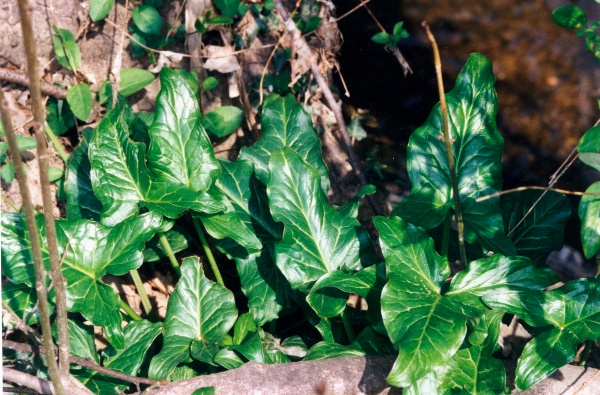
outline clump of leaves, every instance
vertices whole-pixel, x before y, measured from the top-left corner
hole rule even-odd
[[[234,368],[246,362],[277,363],[356,355],[393,355],[397,358],[387,380],[411,393],[445,394],[454,391],[503,393],[506,384],[504,367],[495,357],[501,317],[509,311],[542,331],[525,349],[519,363],[516,382],[520,389],[527,389],[573,358],[577,343],[587,339],[598,340],[599,278],[573,282],[553,291],[543,291],[559,279],[542,264],[550,252],[562,246],[562,233],[571,209],[562,194],[547,194],[513,234],[506,236],[539,196],[525,193],[506,199],[477,200],[501,189],[502,139],[494,123],[498,106],[491,64],[483,55],[472,54],[447,98],[460,195],[469,247],[464,271],[452,275],[449,264],[458,256],[452,222],[455,207],[443,143],[439,139],[441,120],[439,104],[409,142],[407,161],[413,189],[388,218],[374,217],[383,256],[377,255],[367,232],[357,220],[359,201],[375,189],[365,185],[354,198],[338,208],[328,204],[329,176],[311,118],[293,96],[270,95],[263,105],[260,140],[242,150],[236,161],[217,160],[205,126],[213,137],[225,136],[240,117],[201,117],[195,91],[180,72],[163,68],[155,115],[135,114],[124,100],[109,110],[95,130],[89,129],[68,162],[65,184],[67,218],[56,222],[67,287],[73,352],[124,373],[170,380]],[[185,257],[175,276],[180,278],[170,299],[164,323],[152,323],[149,317],[138,317],[103,280],[105,274],[121,276],[174,253]],[[2,289],[3,299],[23,319],[36,305],[29,236],[21,214],[2,215],[2,273],[9,281]],[[74,369],[71,373],[96,393],[115,394],[128,389],[128,384],[86,369]],[[598,253],[597,197],[583,203],[586,255]],[[599,153],[597,129],[591,129],[578,147],[585,162],[596,167]],[[235,262],[235,271],[223,282],[211,245]],[[289,314],[300,316],[316,329],[311,335],[303,332],[290,337]],[[102,327],[109,346],[100,356],[93,346],[93,333],[85,321]],[[365,312],[346,305],[350,293],[363,297],[369,306]],[[211,267],[206,271],[193,241],[202,246]],[[45,235],[43,219],[38,219],[40,234]],[[162,335],[162,346],[151,346]]]
[[[581,37],[585,37],[586,48],[593,54],[596,60],[600,62],[600,36],[595,32],[600,26],[600,20],[588,25],[587,13],[579,7],[572,5],[564,5],[555,9],[552,14],[552,17],[555,23],[562,27],[569,29],[577,29],[577,36]]]
[[[400,21],[394,25],[393,29],[392,34],[385,32],[381,32],[377,33],[370,38],[375,43],[383,45],[391,49],[396,48],[399,41],[404,38],[408,38],[410,35],[403,26],[404,22]]]

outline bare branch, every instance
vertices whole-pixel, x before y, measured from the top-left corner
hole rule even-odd
[[[19,0],[19,12],[21,20],[21,27],[26,55],[29,81],[29,88],[31,96],[34,119],[34,127],[37,144],[37,152],[39,164],[39,172],[43,203],[44,216],[46,229],[47,245],[50,259],[51,275],[55,288],[59,351],[59,377],[64,380],[69,374],[69,362],[70,349],[68,331],[66,301],[66,284],[60,268],[58,244],[53,212],[52,194],[48,175],[49,162],[46,137],[44,127],[46,117],[41,94],[38,62],[31,18],[32,8],[27,0]],[[47,350],[52,343],[52,338],[49,326],[43,330]],[[59,394],[64,393],[61,382],[53,380]],[[40,277],[36,279],[39,288],[42,284],[45,290],[45,278]],[[54,364],[54,360],[48,360],[49,367]],[[48,295],[41,295],[40,301]],[[18,156],[18,151],[11,151]]]
[[[4,81],[17,84],[28,87],[29,83],[27,75],[18,71],[0,67],[0,81]],[[40,87],[43,94],[51,96],[62,100],[66,99],[66,90],[57,86],[41,81],[40,83]]]

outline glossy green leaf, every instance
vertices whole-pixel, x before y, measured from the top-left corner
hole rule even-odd
[[[61,135],[75,127],[75,118],[66,100],[60,100],[53,98],[49,98],[46,107],[46,121],[48,125],[56,135]]]
[[[359,205],[361,200],[366,196],[376,193],[376,188],[373,184],[368,184],[361,187],[357,194],[346,203],[337,210],[344,216],[347,217],[357,218],[358,216]]]
[[[587,339],[598,341],[600,337],[600,278],[592,278],[572,281],[560,288],[546,292],[512,293],[501,293],[485,296],[483,299],[486,304],[495,309],[501,309],[517,315],[531,326],[554,328],[540,334],[526,346],[517,366],[516,381],[518,389],[525,390],[547,377],[555,370],[572,361],[576,354],[577,345]]]
[[[26,316],[30,316],[24,322],[28,325],[33,325],[39,322],[40,320],[39,312],[37,308],[37,292],[34,288],[24,284],[15,284],[9,281],[2,285],[2,301],[6,303],[17,315],[22,321]],[[53,309],[53,304],[51,303],[49,308]],[[3,261],[2,263],[3,267],[5,264]],[[4,249],[2,251],[4,254]]]
[[[132,18],[137,28],[144,33],[151,35],[159,35],[162,27],[162,20],[159,13],[154,7],[147,5],[141,5],[136,7],[135,7],[132,13]]]
[[[581,232],[581,238],[586,258],[591,258],[600,251],[600,182],[596,182],[586,189],[586,193],[592,193],[596,195],[584,195],[581,200],[578,211],[579,217],[582,223]]]
[[[104,355],[104,362],[103,366],[118,372],[136,376],[144,360],[147,351],[154,340],[162,330],[162,323],[151,323],[146,320],[130,322],[124,329],[125,339],[125,346],[120,350],[116,350],[110,346],[103,351]],[[85,369],[83,370],[72,370],[72,374],[85,384],[89,389],[99,394],[120,394],[129,387],[129,383],[114,378],[95,371]]]
[[[290,148],[283,148],[272,155],[269,165],[270,179],[268,186],[268,193],[271,210],[274,220],[284,222],[283,239],[275,244],[276,263],[293,288],[306,292],[320,277],[340,268],[356,269],[361,266],[359,252],[360,246],[357,229],[361,227],[355,219],[344,217],[328,204],[326,196],[322,193],[319,175],[315,169],[302,159],[300,155]]]
[[[544,264],[550,252],[561,248],[563,244],[565,226],[571,214],[571,205],[568,199],[560,193],[550,192],[546,193],[539,202],[537,201],[543,193],[542,191],[523,191],[502,196],[501,203],[502,214],[507,232],[513,232],[509,236],[517,248],[518,254],[529,258],[540,264]],[[524,217],[523,222],[513,231],[515,227]],[[533,207],[532,212],[528,212]]]
[[[146,207],[170,218],[177,218],[184,210],[191,209],[201,212],[214,213],[224,209],[223,205],[217,201],[209,192],[197,192],[180,183],[175,183],[172,178],[162,179],[151,179],[152,175],[145,164],[144,156],[145,146],[140,143],[134,143],[128,136],[128,121],[130,117],[129,109],[120,107],[108,112],[98,126],[89,147],[89,154],[91,166],[91,177],[94,193],[103,204],[102,222],[109,225],[118,223],[138,212],[140,202]]]
[[[74,35],[68,29],[61,29],[53,25],[54,34],[52,36],[54,49],[57,61],[64,67],[69,69],[74,72],[76,72],[79,66],[81,59],[80,49],[75,41]]]
[[[233,344],[241,344],[243,340],[249,333],[253,331],[257,331],[258,328],[254,320],[252,313],[248,312],[243,314],[239,316],[234,325],[234,329]]]
[[[218,351],[214,358],[214,362],[228,370],[236,369],[244,364],[244,362],[234,351],[225,348]]]
[[[592,167],[600,172],[600,126],[597,126],[587,131],[581,139],[577,147],[578,152],[580,153],[579,157],[581,161]]]
[[[83,324],[75,320],[69,319],[67,322],[69,335],[70,353],[74,356],[85,359],[88,359],[98,364],[100,363],[98,353],[94,341],[95,336],[93,326]],[[55,321],[52,327],[52,333],[56,342],[58,342],[58,329]]]
[[[90,17],[92,22],[96,22],[100,20],[105,18],[110,12],[110,11],[114,5],[114,0],[90,0],[89,11]]]
[[[220,161],[222,172],[217,179],[215,185],[229,200],[242,222],[261,240],[268,242],[273,242],[280,239],[282,230],[280,224],[275,223],[269,210],[268,201],[265,187],[258,182],[254,176],[252,166],[246,162],[242,161],[233,162],[225,161]]]
[[[33,258],[31,251],[31,244],[28,229],[24,218],[21,214],[11,213],[3,213],[0,217],[0,223],[1,255],[0,253],[2,275],[7,277],[14,284],[23,284],[31,288],[35,288],[35,275],[32,264]],[[36,226],[40,235],[45,235],[45,225],[43,215],[36,215]],[[46,269],[49,270],[50,266],[48,253],[42,250],[42,258]]]
[[[216,393],[215,388],[213,387],[202,387],[197,389],[191,394],[194,395],[215,395]]]
[[[62,265],[62,272],[67,284],[67,310],[73,312],[79,312],[95,325],[103,326],[106,339],[116,348],[123,348],[124,341],[121,326],[121,316],[119,312],[119,297],[113,289],[101,281],[104,274],[122,275],[142,265],[142,251],[145,242],[151,238],[162,222],[161,216],[151,213],[129,219],[110,228],[98,223],[80,219],[75,221],[57,220],[56,224],[60,256],[65,256]],[[7,257],[7,272],[3,261],[3,273],[16,283],[24,283],[32,286],[35,280],[32,262],[30,245],[23,217],[19,215],[2,215],[3,226],[1,233],[15,244],[9,247],[3,242],[2,249],[3,258]],[[39,223],[40,238],[45,239],[45,228]],[[46,262],[48,258],[47,247],[43,246],[43,255]]]
[[[303,360],[305,361],[314,360],[318,360],[330,358],[350,357],[361,356],[365,355],[363,351],[358,349],[354,346],[350,345],[348,346],[330,342],[323,341],[316,344],[312,347],[310,349]]]
[[[372,36],[371,39],[374,42],[378,44],[382,44],[383,45],[388,44],[389,40],[390,37],[388,33],[383,32],[379,32]]]
[[[89,85],[85,83],[81,83],[68,88],[66,95],[66,99],[73,113],[78,119],[82,121],[86,121],[89,116],[91,112],[92,106],[92,94]]]
[[[386,263],[387,273],[396,273],[415,283],[415,287],[419,286],[432,292],[437,292],[450,274],[450,268],[447,261],[436,253],[432,239],[423,231],[398,217],[391,217],[387,219],[376,216],[373,220],[380,234],[380,244]]]
[[[183,78],[177,72],[164,67],[160,72],[161,89],[158,96],[154,121],[149,130],[149,134],[151,141],[147,152],[148,167],[157,177],[163,180],[182,184],[195,191],[206,191],[220,171],[220,166],[214,155],[213,149],[209,139],[199,122],[200,109],[193,93]]]
[[[145,319],[140,321],[132,321],[124,328],[125,344],[123,349],[117,350],[110,346],[104,350],[104,366],[113,370],[130,375],[137,376],[146,354],[154,340],[161,332],[163,328],[163,324],[159,322],[153,324]]]
[[[127,121],[130,116],[130,109],[122,106],[108,112],[97,127],[89,145],[88,152],[91,168],[90,176],[95,196],[101,201],[103,206],[102,219],[104,224],[113,225],[135,214],[138,210],[138,203],[144,199],[142,184],[149,184],[149,176],[144,167],[144,156],[145,148],[143,144],[134,142],[129,139]]]
[[[232,18],[236,15],[238,8],[240,4],[240,0],[214,0],[214,4],[219,10],[222,14],[231,18]]]
[[[254,166],[257,178],[265,185],[269,182],[268,164],[272,153],[284,147],[289,147],[296,151],[302,158],[317,170],[321,178],[321,186],[323,193],[327,194],[329,187],[328,170],[321,156],[321,143],[313,128],[311,118],[304,110],[301,105],[297,103],[292,95],[281,97],[277,95],[271,95],[265,101],[261,121],[262,128],[261,137],[254,145],[248,148],[241,148],[240,159],[250,161]]]
[[[212,137],[221,138],[233,133],[242,123],[244,115],[242,110],[235,106],[221,106],[205,114],[200,121],[202,125]]]
[[[174,69],[175,73],[176,72],[183,78],[190,88],[192,92],[197,99],[199,98],[199,93],[198,74],[195,70],[189,71],[182,69]]]
[[[348,299],[349,293],[354,293],[366,299],[370,292],[375,287],[377,266],[371,266],[355,273],[347,273],[341,270],[336,270],[325,275],[320,278],[311,289],[307,297],[308,303],[320,317],[335,317],[342,313],[346,305]]]
[[[120,70],[120,75],[119,94],[127,97],[137,92],[142,89],[149,84],[154,80],[154,75],[148,71],[138,68],[126,68]]]
[[[388,271],[389,281],[382,290],[381,303],[383,322],[391,340],[399,350],[399,355],[387,379],[393,385],[403,387],[410,386],[428,373],[441,366],[457,352],[465,336],[467,319],[475,313],[472,308],[464,305],[454,298],[441,295],[441,287],[449,273],[448,263],[435,252],[432,240],[421,230],[396,217],[387,218],[375,217],[374,222],[380,234],[380,243]]]
[[[497,198],[477,203],[475,199],[499,191],[502,186],[501,168],[503,140],[498,131],[495,120],[498,108],[491,63],[481,54],[472,54],[457,79],[455,88],[446,95],[449,123],[449,132],[453,142],[453,154],[455,158],[459,192],[465,227],[465,237],[469,243],[479,242],[487,249],[513,256],[517,252],[504,233],[504,228]],[[394,210],[394,214],[402,217],[411,223],[429,230],[442,222],[449,210],[455,209],[445,146],[440,137],[443,129],[440,108],[437,103],[425,124],[411,135],[407,153],[408,161],[407,166],[412,185],[411,195],[403,199]]]
[[[260,325],[277,318],[280,311],[290,305],[291,295],[289,284],[275,264],[271,252],[273,243],[281,238],[281,226],[274,221],[269,210],[266,189],[254,176],[252,167],[249,163],[242,161],[233,162],[221,161],[222,174],[216,180],[216,186],[228,199],[242,222],[264,245],[258,246],[263,251],[253,252],[252,248],[245,247],[230,237],[215,241],[217,248],[236,261],[237,270],[240,277],[242,290],[249,299],[248,303],[256,321]]]
[[[501,361],[492,357],[492,353],[496,350],[500,331],[500,321],[505,312],[499,311],[487,311],[483,315],[476,330],[484,333],[484,342],[477,345],[465,345],[449,360],[441,367],[436,369],[417,381],[414,385],[403,390],[408,394],[438,394],[443,395],[452,393],[469,394],[500,394],[505,393],[506,379],[506,374],[504,366]]]
[[[67,197],[66,204],[67,218],[70,220],[82,218],[98,221],[102,207],[102,203],[97,199],[93,192],[90,176],[91,167],[88,155],[88,151],[89,143],[94,133],[94,129],[90,128],[86,128],[83,132],[83,138],[69,157],[66,166],[66,173],[63,187]]]
[[[559,279],[555,273],[549,269],[538,269],[533,261],[523,257],[506,257],[496,254],[489,258],[483,258],[470,262],[466,269],[456,274],[446,295],[451,295],[463,303],[483,310],[486,306],[480,301],[481,297],[507,292],[525,292],[535,290],[542,290],[557,283]]]
[[[232,243],[236,243],[245,248],[249,252],[254,252],[262,250],[262,243],[242,220],[226,195],[219,192],[219,196],[218,200],[225,208],[225,212],[208,215],[209,214],[201,214],[197,216],[202,222],[207,232],[215,239],[223,239],[230,238]]]
[[[237,311],[232,293],[224,287],[209,280],[204,275],[201,263],[197,257],[184,258],[181,268],[182,276],[174,292],[169,299],[161,352],[152,359],[149,370],[149,376],[156,379],[163,379],[167,377],[179,362],[188,361],[190,354],[190,344],[194,341],[210,345],[220,341],[234,324],[237,317]]]
[[[292,298],[289,284],[279,269],[275,264],[270,248],[265,248],[260,252],[243,257],[235,258],[237,271],[240,277],[241,289],[248,299],[248,304],[258,325],[262,325],[278,318],[281,311],[290,306]]]
[[[123,337],[120,325],[121,317],[118,311],[119,297],[113,289],[103,283],[101,279],[105,274],[122,275],[141,266],[144,243],[152,237],[162,221],[160,216],[150,213],[121,223],[111,228],[106,227],[98,223],[84,220],[57,222],[57,232],[59,236],[59,244],[63,249],[71,239],[78,241],[69,244],[61,270],[67,282],[67,307],[69,311],[78,311],[95,325],[104,326],[107,339],[117,349],[123,348]]]
[[[572,5],[564,5],[555,9],[552,14],[552,17],[555,23],[565,28],[574,29],[579,29],[584,27],[587,23],[587,17],[585,12],[580,8],[576,6]]]

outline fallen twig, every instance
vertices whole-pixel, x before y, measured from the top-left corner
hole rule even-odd
[[[131,376],[99,365],[90,360],[77,357],[71,355],[69,359],[72,364],[76,364],[84,367],[112,377],[138,385],[143,384],[152,385],[161,383],[157,381],[147,378]],[[28,344],[16,342],[8,340],[3,340],[2,347],[8,348],[16,351],[25,352],[34,352],[33,347]],[[43,351],[43,347],[40,347],[40,351]]]
[[[0,80],[21,85],[22,86],[28,87],[29,83],[27,75],[23,73],[18,71],[5,68],[0,68]],[[40,87],[43,94],[57,98],[62,100],[66,99],[66,90],[57,86],[41,81],[40,83]]]

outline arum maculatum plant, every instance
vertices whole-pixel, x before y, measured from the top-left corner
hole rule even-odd
[[[501,318],[514,313],[534,329],[535,336],[526,346],[517,366],[516,385],[525,390],[573,360],[579,343],[600,339],[600,279],[594,278],[573,281],[549,291],[544,290],[560,281],[544,264],[549,253],[562,247],[564,226],[571,210],[566,197],[553,191],[545,194],[525,220],[508,235],[541,194],[537,192],[523,192],[477,201],[502,189],[501,168],[503,141],[496,127],[497,101],[491,64],[482,54],[472,54],[452,89],[445,97],[458,188],[453,189],[442,133],[442,119],[439,104],[410,139],[407,156],[412,192],[386,217],[372,218],[379,233],[380,257],[357,218],[360,199],[374,189],[368,185],[346,204],[338,207],[328,204],[329,176],[310,117],[291,96],[270,95],[262,108],[262,138],[242,150],[236,162],[217,159],[204,128],[195,93],[177,71],[162,69],[154,119],[144,129],[124,99],[109,110],[95,130],[88,129],[67,164],[64,188],[67,217],[56,222],[63,274],[66,280],[72,354],[126,374],[160,380],[174,380],[236,368],[251,360],[268,364],[356,355],[394,355],[397,359],[386,380],[410,394],[446,394],[457,390],[473,394],[506,392],[506,378],[498,343]],[[3,300],[30,326],[39,320],[35,313],[36,294],[29,235],[22,214],[2,214],[2,248]],[[169,259],[177,283],[168,303],[165,320],[158,321],[150,305],[140,317],[103,280],[104,275],[122,276],[142,270],[152,262]],[[588,194],[580,204],[583,243],[589,258],[600,250],[600,197]],[[127,382],[75,365],[70,372],[95,393],[115,394],[132,389]],[[587,133],[579,147],[585,162],[599,169],[600,141],[597,128]],[[458,272],[451,269],[459,258],[458,236],[452,225],[457,203],[462,209],[466,258]],[[91,324],[102,328],[109,347],[97,353]],[[367,301],[367,311],[347,306],[350,292]],[[236,273],[220,274],[226,257],[235,263]],[[291,316],[305,320],[305,331],[294,332]],[[44,221],[39,217],[38,226],[44,241]],[[194,253],[203,250],[210,265]]]

